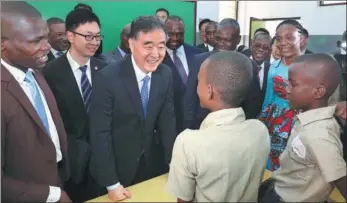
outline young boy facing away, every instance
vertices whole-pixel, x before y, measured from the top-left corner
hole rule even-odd
[[[176,197],[179,202],[249,202],[256,202],[258,197],[258,190],[263,177],[267,157],[270,151],[270,141],[268,131],[265,125],[259,121],[254,119],[246,120],[245,114],[240,105],[247,92],[253,77],[252,64],[246,56],[236,52],[223,51],[213,54],[203,63],[198,76],[198,86],[197,91],[202,106],[212,111],[203,121],[199,130],[185,130],[176,139],[173,150],[168,182],[166,187],[167,191]]]
[[[260,189],[260,195],[259,202],[322,202],[326,201],[334,188],[335,185],[346,199],[346,164],[343,158],[342,151],[342,145],[340,139],[340,128],[334,117],[335,110],[336,106],[328,106],[328,100],[339,84],[339,70],[338,65],[332,57],[326,54],[311,54],[298,57],[289,69],[289,77],[288,98],[291,108],[301,112],[296,116],[294,126],[286,148],[280,158],[280,168],[274,172],[271,179],[263,183]]]

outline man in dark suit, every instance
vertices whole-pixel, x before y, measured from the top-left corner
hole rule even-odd
[[[48,30],[46,22],[35,8],[25,2],[8,2],[1,2],[1,184],[2,202],[22,202],[26,201],[37,202],[70,202],[68,195],[62,190],[62,181],[66,180],[69,176],[66,133],[53,95],[49,87],[39,71],[45,65],[50,48],[47,42]]]
[[[174,141],[176,137],[172,87],[172,74],[170,68],[165,65],[161,64],[165,54],[166,31],[159,19],[150,15],[149,17],[140,17],[132,22],[129,38],[129,44],[132,54],[125,59],[109,65],[98,73],[95,79],[90,116],[91,143],[92,149],[91,166],[91,172],[101,186],[107,187],[109,198],[114,201],[124,199],[129,196],[129,192],[123,188],[144,181],[164,173],[168,172],[168,165],[170,161]]]
[[[71,45],[67,53],[59,58],[47,64],[43,72],[46,79],[56,98],[68,137],[69,151],[69,157],[71,161],[71,179],[66,184],[66,191],[74,202],[82,202],[99,196],[107,191],[99,187],[96,182],[90,175],[88,168],[90,156],[89,133],[89,121],[88,114],[93,83],[96,72],[105,66],[104,62],[92,57],[100,44],[101,37],[100,32],[100,23],[98,18],[94,13],[84,10],[79,9],[71,12],[67,15],[66,20],[67,36]]]
[[[118,47],[116,49],[112,51],[101,55],[100,58],[108,64],[112,63],[113,62],[118,61],[122,59],[127,55],[130,53],[129,45],[128,42],[129,38],[128,38],[130,31],[130,24],[126,24],[128,25],[125,25],[120,35],[120,46],[116,46]]]
[[[240,41],[240,30],[237,21],[232,20],[230,24],[229,21],[224,20],[224,23],[217,26],[216,39],[216,50],[212,52],[204,53],[195,56],[193,65],[191,71],[192,77],[189,77],[188,80],[185,99],[185,107],[184,124],[185,128],[198,129],[201,123],[206,116],[209,112],[208,110],[201,108],[198,97],[197,92],[197,79],[196,74],[199,72],[201,64],[211,55],[219,51],[231,51],[235,50],[237,45]],[[257,71],[255,63],[253,61],[254,76],[246,98],[242,103],[241,106],[245,112],[247,119],[251,118],[255,118],[259,113],[261,109],[262,102],[261,98],[261,94],[259,81],[257,77]]]
[[[264,32],[255,35],[252,41],[251,47],[250,48],[251,54],[250,59],[254,61],[256,63],[252,64],[255,65],[258,79],[262,95],[261,100],[263,101],[265,96],[267,84],[267,79],[268,73],[270,66],[271,48],[271,39],[270,35]],[[246,54],[242,52],[242,53],[246,55]]]
[[[253,36],[253,40],[252,38],[250,44],[253,44],[253,41],[256,35],[261,34],[266,34],[270,36],[270,35],[269,31],[265,28],[259,28],[255,30]],[[247,48],[247,49],[239,51],[240,52],[247,56],[247,57],[251,57],[252,53],[251,52],[251,48]],[[237,47],[241,49],[241,46]]]
[[[64,20],[60,19],[61,18],[52,17],[47,20],[47,24],[49,29],[48,41],[51,46],[51,50],[49,54],[48,55],[48,62],[63,55],[69,47],[69,43],[66,37],[66,33],[65,24]]]
[[[190,74],[190,69],[192,65],[193,60],[192,60],[195,55],[200,53],[200,50],[188,44],[184,43],[184,24],[181,18],[177,16],[169,16],[165,24],[165,26],[168,32],[169,38],[166,44],[167,48],[167,52],[165,57],[163,63],[171,68],[173,77],[173,85],[174,103],[176,119],[176,127],[177,133],[183,131],[184,111],[183,107],[184,105],[184,98],[187,81],[188,77],[191,73]]]
[[[195,47],[199,48],[201,53],[210,51],[208,49],[208,44],[207,46],[206,41],[205,30],[208,23],[212,21],[211,20],[207,18],[208,19],[204,19],[200,21],[199,25],[200,41],[203,42]]]

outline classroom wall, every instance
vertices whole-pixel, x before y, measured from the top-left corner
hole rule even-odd
[[[143,15],[155,15],[155,11],[159,8],[165,8],[169,11],[171,15],[179,15],[184,21],[186,26],[185,41],[193,45],[194,41],[195,29],[194,25],[195,4],[191,2],[171,1],[139,1],[135,2],[131,1],[84,1],[83,2],[91,6],[93,10],[98,16],[101,22],[101,31],[105,37],[103,44],[103,53],[114,49],[119,45],[120,39],[120,33],[125,24],[129,23],[137,17]],[[51,17],[58,17],[65,19],[66,15],[72,10],[77,3],[82,1],[53,1],[27,1],[37,8],[43,15],[47,19]]]
[[[318,51],[323,50],[327,52],[334,51],[336,48],[336,41],[341,38],[343,31],[346,30],[346,5],[324,6],[319,6],[319,1],[239,1],[239,7],[238,18],[241,29],[241,34],[243,35],[244,43],[247,44],[248,40],[250,17],[263,18],[299,17],[301,17],[301,23],[309,32],[311,36],[309,47]]]

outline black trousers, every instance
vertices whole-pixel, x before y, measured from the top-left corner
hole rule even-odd
[[[98,184],[92,176],[88,173],[87,177],[85,177],[83,182],[79,184],[74,183],[71,179],[65,182],[64,187],[66,192],[70,198],[74,203],[79,203],[87,201],[103,195],[107,194],[107,192],[106,188],[99,186]]]
[[[259,203],[282,203],[281,197],[277,194],[274,188],[274,184],[275,182],[274,180],[270,178],[262,183],[259,189],[258,200]]]

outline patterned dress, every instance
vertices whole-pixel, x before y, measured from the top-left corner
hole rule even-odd
[[[284,65],[280,60],[277,60],[272,63],[269,70],[268,77],[268,81],[265,98],[263,103],[262,110],[258,118],[261,121],[268,127],[270,136],[271,144],[271,149],[267,163],[267,170],[273,171],[279,168],[279,156],[284,150],[287,144],[288,139],[293,125],[293,119],[296,111],[290,110],[288,101],[286,100],[287,94],[286,90],[288,82],[288,66]]]

